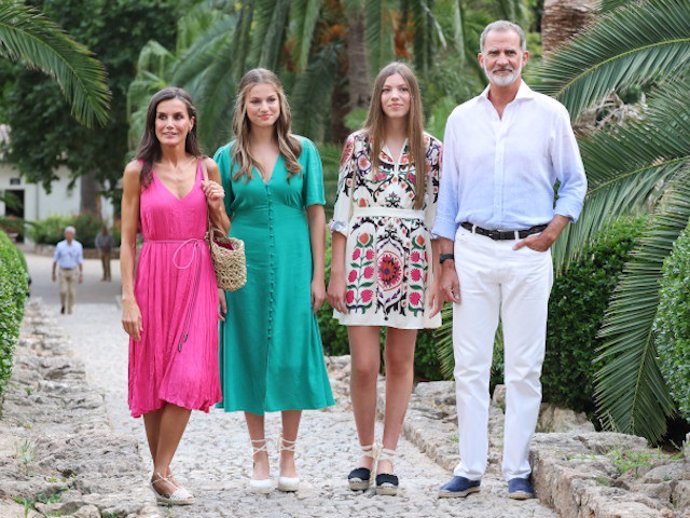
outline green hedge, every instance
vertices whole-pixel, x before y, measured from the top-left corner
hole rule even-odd
[[[24,304],[28,290],[28,275],[25,261],[21,253],[4,232],[0,231],[0,306],[1,310],[0,315],[0,403],[3,398],[5,387],[10,377],[13,363],[13,354],[24,312]]]
[[[675,242],[672,254],[665,261],[662,272],[660,302],[655,322],[657,352],[661,370],[682,417],[690,422],[690,225]]]
[[[617,284],[625,262],[630,259],[630,253],[646,224],[645,218],[625,218],[615,222],[582,252],[579,259],[570,264],[567,270],[555,280],[550,299],[546,354],[541,377],[544,400],[579,411],[584,411],[591,415],[594,411],[593,392],[593,375],[601,366],[593,363],[600,342],[597,336],[611,295]]]
[[[75,238],[86,248],[95,248],[95,238],[100,231],[103,224],[102,220],[89,214],[83,214],[76,216],[62,216],[56,215],[34,222],[31,226],[30,233],[30,237],[38,244],[54,245],[58,242],[64,239],[64,230],[66,226],[74,226],[76,230],[76,234]],[[115,246],[119,246],[119,232],[114,232],[113,235],[115,242]]]

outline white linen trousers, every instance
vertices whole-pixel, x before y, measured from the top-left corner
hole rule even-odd
[[[528,460],[529,444],[535,429],[541,401],[541,367],[544,360],[548,301],[553,282],[553,265],[550,251],[540,252],[524,247],[518,250],[512,250],[518,240],[496,241],[459,227],[454,244],[455,266],[459,277],[461,302],[453,306],[453,335],[457,405],[458,411],[460,461],[453,474],[478,481],[486,470],[488,447],[488,433],[489,385],[494,339],[500,316],[504,339],[506,402],[504,444],[502,467],[506,480],[529,477],[531,470]]]

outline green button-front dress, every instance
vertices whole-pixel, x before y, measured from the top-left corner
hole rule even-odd
[[[228,311],[225,321],[220,323],[220,370],[223,401],[217,405],[227,411],[248,411],[260,415],[267,411],[274,411],[323,408],[334,403],[325,367],[323,351],[317,320],[311,309],[311,283],[313,266],[306,206],[325,203],[321,160],[314,144],[301,136],[302,151],[298,160],[303,170],[288,181],[284,158],[280,155],[270,179],[266,184],[256,170],[248,183],[245,176],[233,181],[238,166],[231,163],[230,151],[232,143],[220,148],[213,158],[219,164],[225,195],[225,208],[232,221],[230,235],[245,241],[247,269],[247,283],[241,290],[226,293]]]

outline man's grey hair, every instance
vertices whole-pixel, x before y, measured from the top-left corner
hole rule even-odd
[[[65,233],[70,232],[73,234],[76,234],[76,230],[74,226],[67,226],[64,230]]]
[[[485,39],[490,31],[512,31],[518,34],[520,41],[520,45],[522,52],[526,51],[526,38],[524,30],[518,25],[509,21],[503,20],[498,20],[487,25],[482,32],[480,38],[480,52],[484,52]]]

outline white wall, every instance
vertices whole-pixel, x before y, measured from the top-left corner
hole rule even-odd
[[[75,215],[79,213],[80,203],[80,188],[81,178],[77,179],[72,189],[68,189],[70,178],[69,171],[61,167],[57,172],[59,179],[52,183],[52,189],[49,195],[41,185],[26,182],[12,165],[0,161],[0,191],[9,190],[24,190],[24,219],[28,221],[40,220],[52,215]],[[101,215],[105,222],[113,223],[113,207],[109,200],[101,197]],[[5,204],[0,201],[0,215],[4,216],[6,212]],[[11,179],[18,179],[18,184],[11,185]]]

